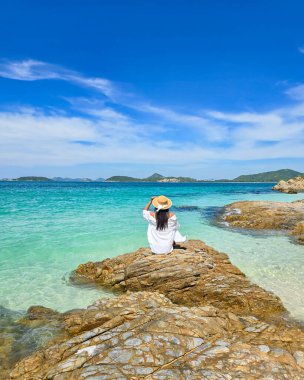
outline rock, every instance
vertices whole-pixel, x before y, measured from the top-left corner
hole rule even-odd
[[[285,202],[257,201],[245,201],[233,203],[224,207],[222,214],[220,216],[229,226],[234,227],[247,229],[268,230],[279,230],[291,233],[297,237],[301,243],[304,239],[304,221],[304,201],[300,200],[291,203]]]
[[[107,259],[100,262],[82,264],[77,268],[72,277],[73,282],[81,282],[85,280],[94,282],[98,285],[121,291],[129,290],[136,291],[148,290],[161,292],[174,303],[190,306],[210,305],[240,314],[250,314],[266,318],[274,318],[275,315],[279,315],[286,311],[278,297],[251,283],[239,269],[232,265],[227,255],[217,251],[200,241],[193,240],[188,242],[181,244],[169,255],[152,255],[149,249],[142,248],[135,252],[122,255],[112,259]]]
[[[295,228],[292,230],[292,234],[296,236],[300,244],[304,244],[304,221],[296,224]]]
[[[283,323],[269,323],[252,316],[242,316],[211,306],[188,307],[174,304],[163,295],[156,292],[129,292],[106,301],[98,301],[87,309],[71,312],[68,320],[64,318],[67,330],[79,319],[81,328],[70,330],[69,335],[20,361],[10,374],[10,379],[21,380],[66,379],[102,379],[107,380],[122,379],[170,380],[227,379],[266,379],[273,380],[288,379],[299,380],[304,378],[303,360],[304,350],[304,333],[300,327]],[[89,312],[91,323],[85,322]]]
[[[299,192],[304,192],[304,177],[299,176],[286,181],[282,180],[278,182],[278,184],[271,189],[285,193],[295,194]]]
[[[60,313],[49,308],[47,308],[39,305],[37,306],[31,306],[27,311],[26,315],[22,318],[18,322],[27,326],[34,328],[40,326],[46,325],[51,323],[57,326],[59,326],[62,318]]]
[[[21,359],[36,350],[42,347],[50,340],[57,336],[64,325],[59,321],[64,319],[61,314],[50,309],[39,306],[34,306],[29,309],[26,315],[0,307],[0,379],[7,379],[9,372],[14,364]]]
[[[295,351],[293,355],[297,363],[300,367],[304,369],[304,351]]]

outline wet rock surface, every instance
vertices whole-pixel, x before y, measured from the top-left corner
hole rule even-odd
[[[285,193],[288,193],[295,194],[299,192],[304,192],[304,177],[299,176],[286,181],[282,180],[278,182],[278,184],[271,189]]]
[[[292,202],[251,201],[236,202],[229,205],[225,206],[220,217],[231,227],[234,227],[246,229],[267,230],[278,230],[293,234],[300,244],[304,241],[304,200]]]
[[[56,321],[54,318],[50,320],[47,316],[42,320],[42,310],[47,309],[50,313],[51,309],[41,307],[31,307],[26,315],[19,312],[12,311],[3,307],[0,307],[0,379],[8,379],[11,368],[17,361],[30,354],[46,344],[48,341],[57,336],[61,328],[60,322],[61,314],[52,311],[53,315],[57,315]],[[39,310],[38,314],[35,313],[35,309]]]
[[[266,318],[272,318],[277,314],[282,314],[285,310],[279,298],[256,285],[251,283],[239,269],[232,265],[227,255],[217,251],[200,241],[193,240],[188,242],[181,244],[169,255],[151,255],[150,249],[142,248],[132,253],[122,255],[112,259],[107,259],[100,262],[89,262],[78,267],[73,276],[73,282],[88,280],[115,290],[126,291],[124,290],[140,291],[144,290],[157,291],[163,294],[175,303],[189,306],[210,305],[241,314],[250,314]]]
[[[189,307],[174,304],[163,295],[155,292],[130,292],[107,301],[101,299],[85,310],[71,312],[69,318],[64,318],[67,335],[59,341],[19,362],[10,375],[11,379],[25,380],[34,379],[102,379],[106,380],[167,379],[183,380],[188,379],[262,379],[273,380],[288,379],[301,380],[304,375],[304,335],[302,329],[294,325],[287,325],[283,320],[279,323],[269,323],[252,316],[243,316],[211,306]]]

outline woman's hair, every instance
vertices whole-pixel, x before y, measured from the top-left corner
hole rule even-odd
[[[167,210],[161,210],[157,211],[156,209],[155,214],[157,226],[156,229],[161,231],[166,229],[168,226],[169,213],[169,209],[165,209]]]

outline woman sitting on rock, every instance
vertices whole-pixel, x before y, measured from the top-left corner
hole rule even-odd
[[[173,201],[162,195],[157,197],[153,196],[144,209],[143,214],[144,219],[149,222],[147,234],[149,244],[153,254],[167,254],[173,251],[173,244],[186,241],[186,237],[182,236],[180,232],[178,231],[179,225],[177,218],[174,213],[169,211]],[[155,208],[154,212],[148,211],[152,203]]]

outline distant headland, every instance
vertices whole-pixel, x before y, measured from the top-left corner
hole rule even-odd
[[[299,172],[291,169],[281,169],[281,170],[258,173],[257,174],[241,175],[233,179],[197,179],[190,177],[176,176],[164,176],[157,173],[145,178],[139,178],[127,176],[113,176],[106,179],[102,178],[98,178],[94,180],[89,178],[79,178],[59,177],[49,178],[41,176],[25,176],[11,179],[7,178],[0,179],[0,181],[12,181],[55,182],[147,182],[170,183],[185,183],[208,182],[277,182],[281,180],[287,181],[292,178],[300,176],[304,176],[304,173]]]

